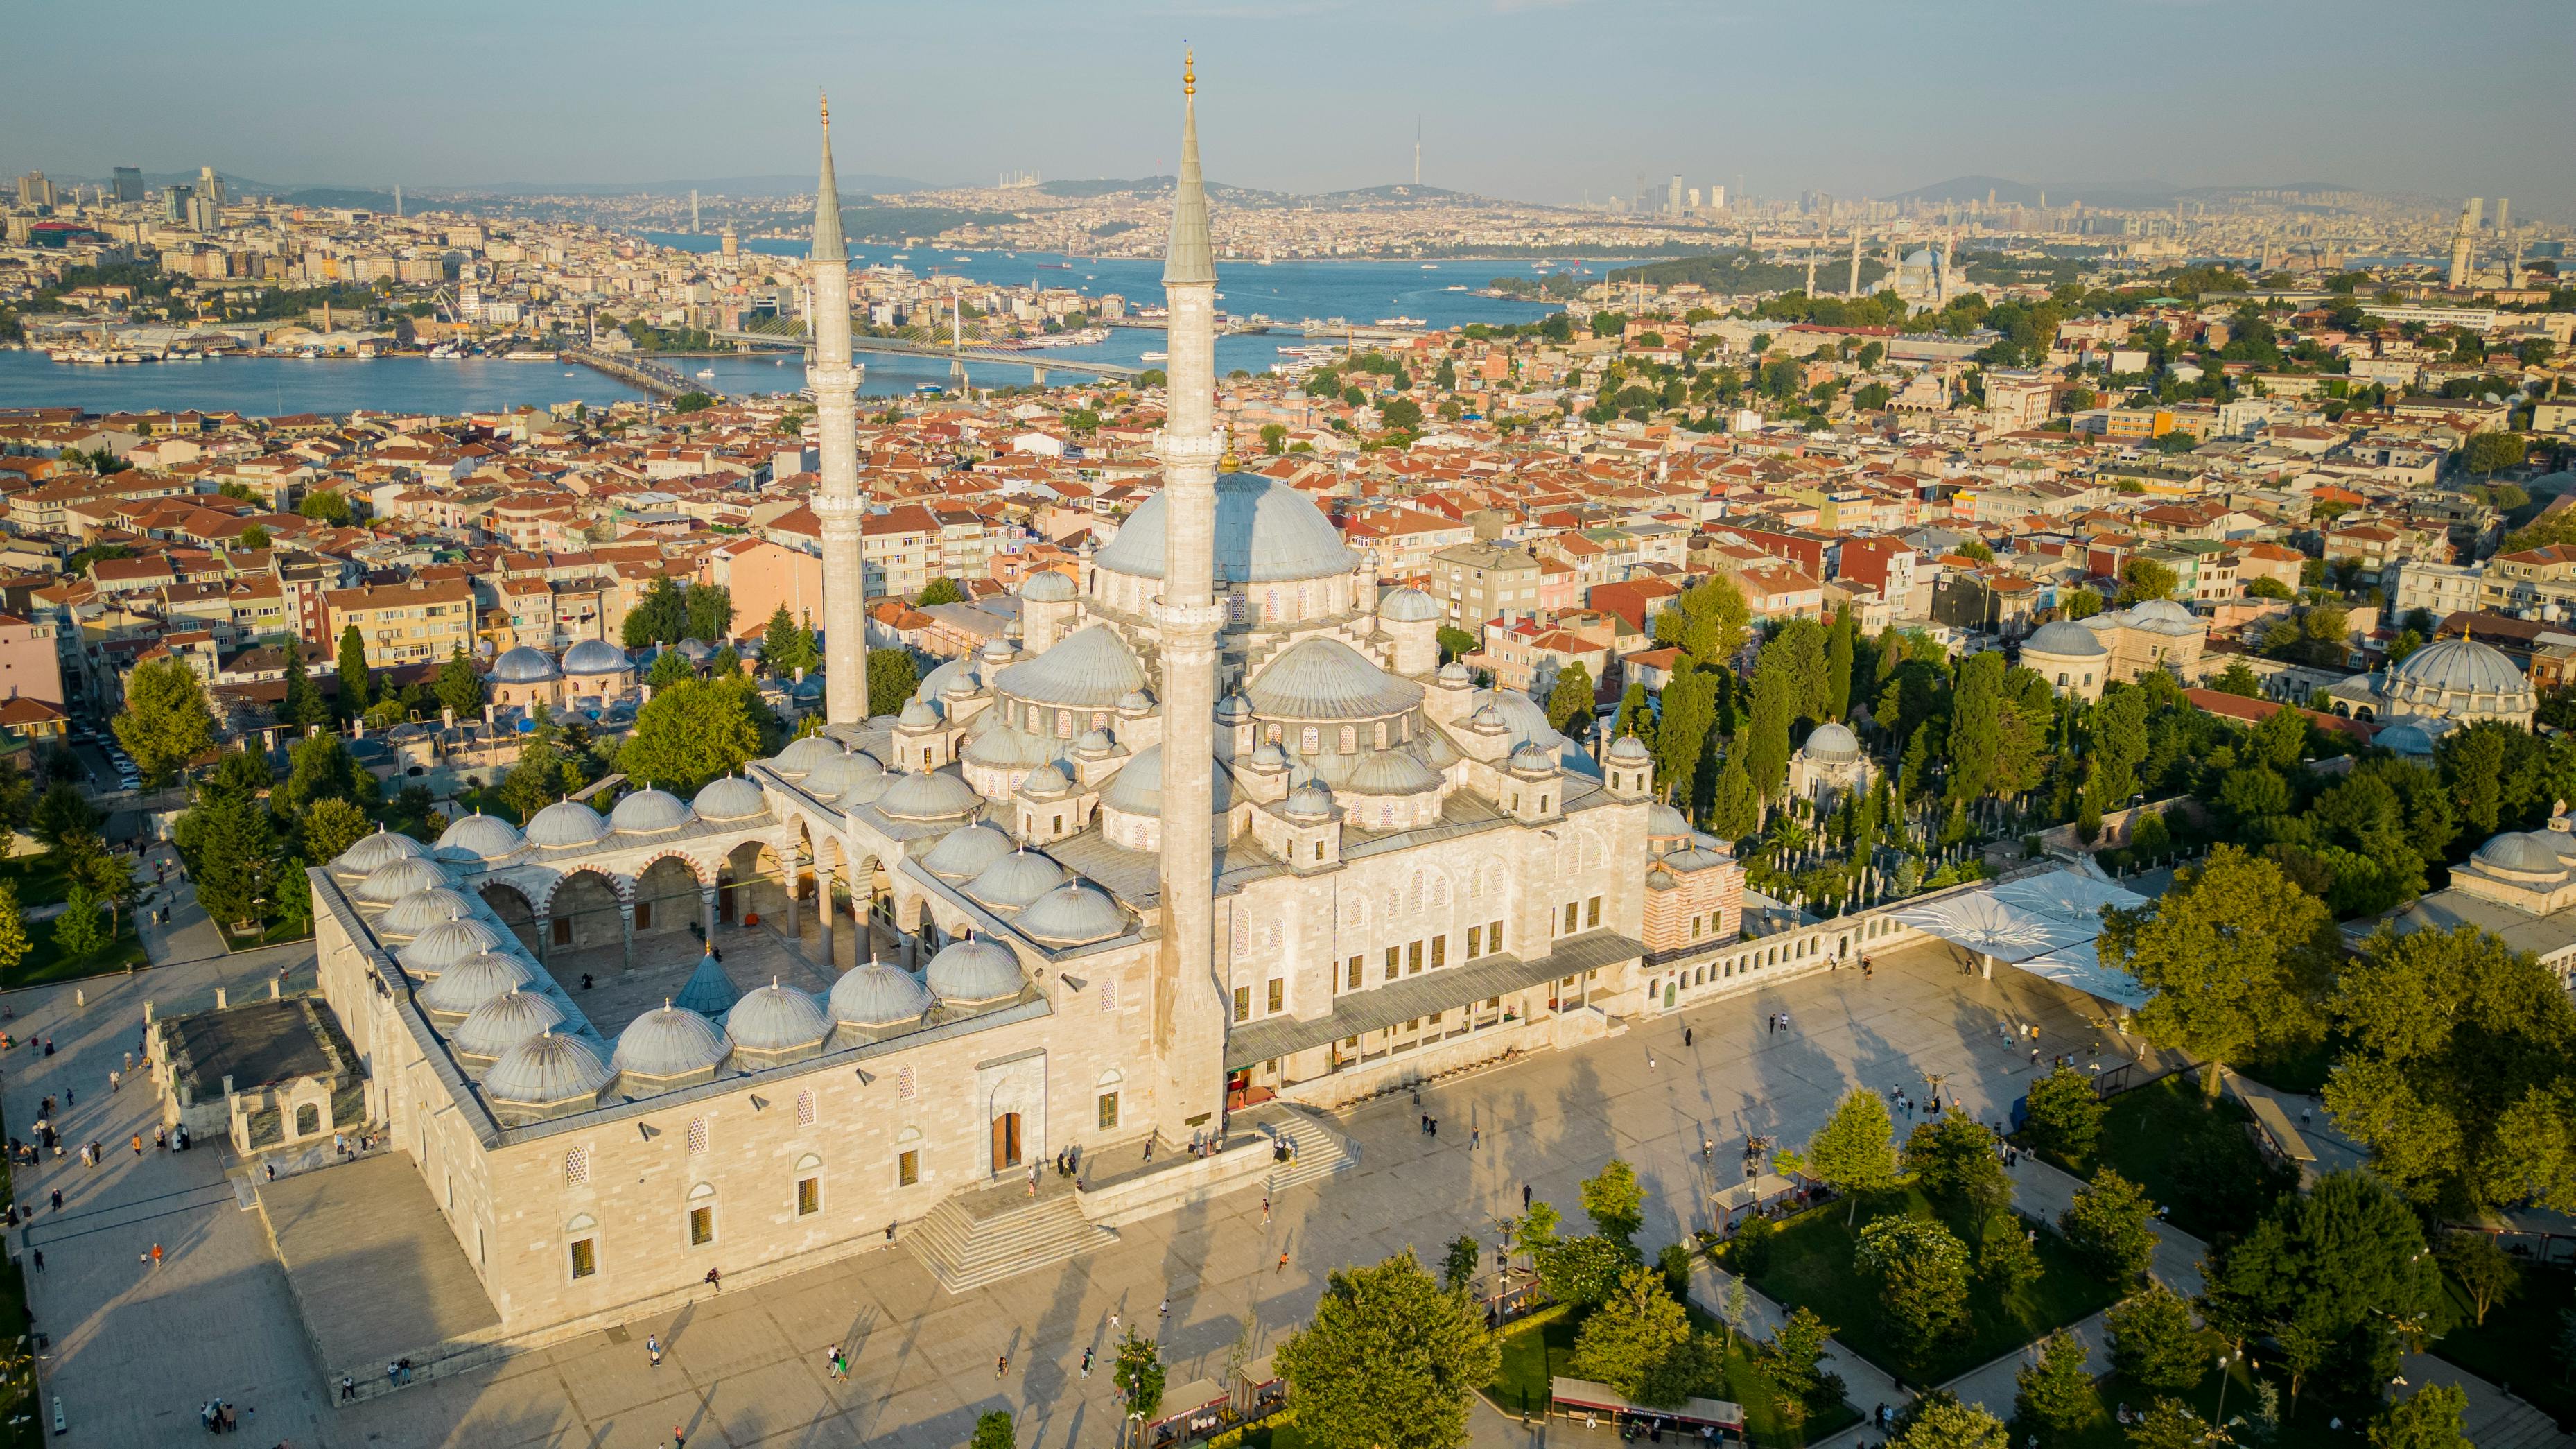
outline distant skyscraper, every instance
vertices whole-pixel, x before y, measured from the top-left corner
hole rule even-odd
[[[173,184],[163,192],[163,220],[170,224],[184,224],[188,218],[190,201],[194,194],[194,188],[183,184]]]
[[[210,234],[221,229],[220,205],[215,198],[201,192],[189,197],[186,212],[186,223],[191,229]]]
[[[2475,238],[2483,210],[2483,198],[2471,197],[2465,205],[2451,243],[2446,282],[2450,288],[2457,289],[2469,286],[2472,279]]]
[[[112,171],[112,199],[119,204],[139,202],[144,199],[145,192],[142,174],[138,167],[118,166]]]
[[[2494,229],[2500,234],[2510,231],[2509,213],[2510,197],[2499,197],[2495,214]]]
[[[697,188],[691,188],[690,195],[691,225],[690,230],[693,235],[700,231],[700,215],[699,192]]]
[[[225,200],[224,182],[211,166],[202,166],[196,191],[214,206],[221,207]]]
[[[402,186],[398,183],[392,187],[392,195],[394,206],[394,214],[397,219],[403,218],[404,212],[404,199]]]
[[[1722,211],[1726,208],[1727,200],[1727,187],[1720,184],[1711,186],[1709,204],[1712,210]]]
[[[53,207],[56,203],[57,195],[55,185],[40,171],[32,171],[19,178],[17,185],[18,200],[20,205],[34,207]]]
[[[1683,212],[1683,183],[1680,174],[1675,174],[1669,179],[1666,202],[1667,215],[1678,216]]]

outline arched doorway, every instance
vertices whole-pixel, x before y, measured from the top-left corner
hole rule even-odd
[[[992,1170],[996,1175],[1021,1166],[1023,1150],[1022,1117],[1016,1110],[998,1114],[992,1119],[991,1131]]]
[[[557,887],[550,902],[548,954],[612,947],[621,952],[618,964],[621,968],[625,935],[618,894],[610,878],[594,870],[580,870],[566,877]]]
[[[686,931],[696,924],[702,907],[700,884],[693,864],[680,856],[663,856],[651,862],[637,880],[634,913],[635,934],[640,937]]]
[[[516,886],[500,882],[483,884],[478,893],[484,902],[532,955],[541,954],[544,947],[540,925],[527,895]]]
[[[765,841],[747,841],[736,846],[723,860],[719,877],[717,918],[720,924],[733,927],[755,917],[767,919],[780,917],[785,907],[788,878],[785,866]]]

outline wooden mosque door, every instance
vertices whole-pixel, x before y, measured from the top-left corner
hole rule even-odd
[[[996,1174],[1022,1165],[1021,1115],[1015,1111],[996,1116],[992,1122],[992,1169]]]

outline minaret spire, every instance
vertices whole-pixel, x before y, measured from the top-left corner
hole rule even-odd
[[[1162,919],[1153,995],[1152,1050],[1156,1065],[1152,1127],[1171,1142],[1211,1125],[1223,1106],[1225,1008],[1214,965],[1214,824],[1212,820],[1218,635],[1223,615],[1213,589],[1217,467],[1223,451],[1214,411],[1215,271],[1196,132],[1194,57],[1185,58],[1183,142],[1164,277],[1168,318],[1167,419],[1157,448],[1164,470],[1164,578],[1154,614],[1160,641],[1163,737],[1160,885]]]
[[[859,489],[855,453],[855,371],[851,364],[848,267],[829,129],[828,98],[821,100],[821,159],[809,265],[810,283],[809,336],[813,346],[806,379],[816,401],[820,483],[811,505],[820,523],[823,563],[826,723],[856,727],[867,719],[861,526],[865,505]]]

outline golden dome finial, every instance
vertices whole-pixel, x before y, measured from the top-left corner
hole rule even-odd
[[[1232,439],[1229,432],[1219,464],[1219,472],[1228,474],[1240,472],[1240,462],[1233,445]]]
[[[1194,51],[1185,49],[1184,88],[1184,96],[1195,96]]]

